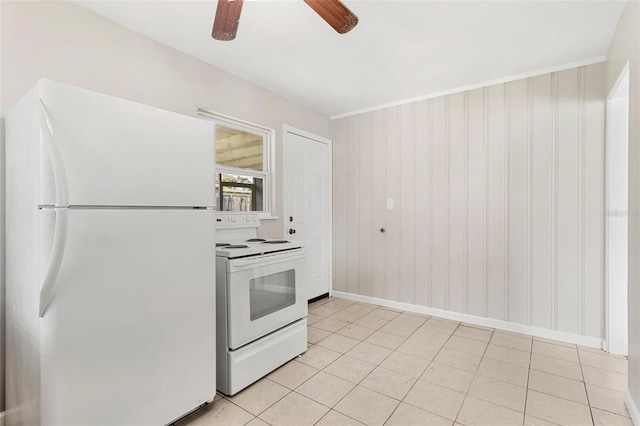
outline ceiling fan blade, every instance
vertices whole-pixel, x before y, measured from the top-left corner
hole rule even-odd
[[[346,33],[355,27],[358,22],[358,17],[352,12],[339,0],[303,0],[332,27],[339,33],[342,34]]]
[[[243,0],[218,0],[218,3],[213,27],[212,36],[215,40],[227,41],[235,39],[243,3]]]

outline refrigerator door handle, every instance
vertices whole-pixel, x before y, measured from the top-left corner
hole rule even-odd
[[[55,209],[55,224],[52,248],[46,272],[44,277],[42,286],[40,291],[39,316],[43,317],[46,310],[49,305],[54,294],[58,274],[62,263],[67,237],[68,213],[68,209],[64,208],[60,209]]]
[[[69,202],[67,178],[66,170],[61,150],[53,134],[53,127],[51,123],[51,118],[43,101],[40,98],[40,107],[38,111],[38,117],[42,136],[48,151],[54,176],[56,195],[56,206],[60,207],[64,207],[68,206]]]

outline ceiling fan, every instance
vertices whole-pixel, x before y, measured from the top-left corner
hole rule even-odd
[[[358,22],[358,17],[352,12],[339,0],[303,0],[332,27],[340,34],[346,33],[355,27]],[[218,0],[217,8],[212,33],[212,37],[217,40],[228,41],[235,39],[242,7],[244,0]]]

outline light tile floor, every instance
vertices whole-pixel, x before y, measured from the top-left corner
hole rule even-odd
[[[308,349],[306,353],[291,361],[233,397],[217,395],[214,403],[180,422],[179,426],[230,425],[322,425],[466,425],[632,425],[624,400],[627,378],[627,360],[596,349],[400,311],[336,298],[327,298],[309,305]]]

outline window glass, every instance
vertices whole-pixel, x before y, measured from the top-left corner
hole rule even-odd
[[[283,309],[294,304],[296,299],[295,288],[295,270],[292,269],[274,274],[264,276],[250,280],[250,319],[253,321]]]
[[[234,211],[238,212],[255,211],[264,211],[264,181],[262,178],[237,174],[223,173],[217,173],[216,178],[216,202],[218,211]]]
[[[217,164],[228,167],[241,168],[262,171],[264,170],[264,159],[263,136],[237,129],[221,125],[216,125],[216,160]]]

